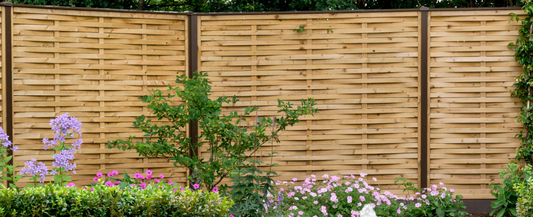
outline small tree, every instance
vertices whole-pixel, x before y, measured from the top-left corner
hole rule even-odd
[[[299,117],[303,115],[314,115],[317,111],[314,100],[310,98],[303,100],[301,105],[294,108],[292,104],[278,100],[279,113],[285,113],[280,117],[265,118],[257,116],[258,106],[247,107],[243,113],[232,112],[228,115],[222,114],[222,104],[235,103],[239,100],[234,95],[231,100],[227,97],[220,97],[215,100],[210,99],[211,87],[206,74],[201,72],[195,72],[194,78],[188,78],[184,75],[178,76],[176,82],[184,85],[184,89],[169,86],[170,93],[165,96],[161,90],[152,90],[151,94],[140,98],[152,111],[158,119],[170,123],[159,125],[154,123],[143,115],[136,118],[134,125],[145,133],[145,141],[134,141],[134,137],[130,136],[129,140],[117,140],[108,142],[109,149],[114,147],[124,150],[135,149],[141,156],[150,157],[168,157],[173,160],[176,167],[183,166],[193,170],[194,177],[188,177],[198,183],[197,179],[210,191],[225,178],[230,176],[237,169],[246,165],[245,161],[251,158],[263,144],[269,141],[279,142],[279,132],[299,122]],[[193,142],[186,134],[185,127],[192,121],[197,122],[201,133],[198,137],[198,142]],[[202,146],[203,140],[207,145],[208,158],[203,158],[194,151]],[[247,123],[245,117],[250,115],[256,112],[253,124]],[[173,105],[172,97],[184,102],[176,106]]]

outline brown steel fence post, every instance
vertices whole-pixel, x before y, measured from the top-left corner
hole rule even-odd
[[[0,6],[2,6],[2,69],[3,79],[2,77],[3,93],[2,106],[4,106],[2,113],[4,124],[3,124],[5,132],[9,137],[9,138],[14,144],[13,115],[13,92],[12,61],[13,57],[12,52],[12,13],[13,3],[9,2],[1,2]],[[8,149],[8,155],[13,157],[13,151]],[[8,162],[8,165],[13,165],[13,158]],[[8,186],[13,182],[8,180],[7,184]]]
[[[188,34],[189,38],[188,51],[189,49],[188,56],[188,75],[190,79],[194,76],[194,72],[198,70],[198,23],[197,21],[198,17],[196,14],[190,13],[188,17],[189,19],[188,26],[189,24],[189,30]],[[191,139],[191,143],[193,144],[198,142],[198,125],[197,121],[191,121],[189,124],[189,135]],[[189,153],[191,157],[195,155],[199,158],[199,149],[195,147],[193,151],[192,149]],[[190,175],[192,175],[193,171],[192,169],[189,169]]]
[[[428,146],[429,140],[428,136],[429,132],[428,130],[429,124],[429,111],[428,107],[429,103],[429,95],[428,82],[429,78],[428,65],[428,16],[429,7],[420,7],[421,23],[421,61],[420,65],[421,72],[421,76],[420,80],[421,84],[421,114],[420,112],[421,118],[421,141],[421,146],[420,173],[421,179],[420,187],[425,188],[429,185],[429,164],[428,153],[429,151]]]

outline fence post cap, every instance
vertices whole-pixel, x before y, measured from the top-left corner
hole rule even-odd
[[[0,2],[0,6],[12,7],[14,4],[11,2]]]
[[[419,10],[424,11],[428,11],[431,9],[428,7],[424,6],[419,8],[421,9]]]

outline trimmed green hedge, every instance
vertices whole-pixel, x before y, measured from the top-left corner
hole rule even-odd
[[[101,184],[85,189],[74,187],[61,187],[57,185],[48,184],[42,187],[28,187],[21,189],[6,188],[4,185],[0,185],[0,216],[229,216],[228,210],[234,203],[222,197],[217,193],[201,191],[192,191],[187,188],[182,191],[175,187],[167,184],[149,185],[144,189],[128,187],[122,189],[118,186],[110,187]]]

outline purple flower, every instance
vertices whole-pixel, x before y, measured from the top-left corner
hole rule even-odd
[[[18,151],[19,147],[17,146],[13,146],[12,150],[15,152]]]
[[[145,189],[146,185],[145,183],[141,183],[140,186],[142,189]]]
[[[50,172],[51,175],[56,175],[57,174],[57,170],[53,170],[51,171]]]
[[[62,151],[58,154],[55,154],[53,155],[54,161],[52,164],[54,167],[58,168],[62,168],[66,171],[70,171],[74,170],[75,167],[76,169],[76,165],[75,163],[71,163],[68,161],[74,160],[74,155],[75,149],[71,148],[73,149],[60,150]]]
[[[139,173],[135,173],[134,176],[134,178],[139,179],[141,175]]]
[[[218,188],[216,187],[214,187],[212,191],[214,192],[218,192]]]
[[[1,145],[5,147],[9,147],[13,144],[12,143],[9,139],[9,137],[0,126],[0,142],[3,144]]]
[[[199,184],[195,184],[192,186],[196,189],[200,188],[200,185]]]
[[[147,179],[151,179],[152,177],[152,175],[147,175],[146,177]]]
[[[97,173],[96,176],[98,177],[102,177],[104,175],[101,173]]]
[[[74,133],[77,133],[80,138],[82,134],[81,129],[81,122],[77,120],[77,118],[68,116],[68,113],[64,113],[66,114],[61,115],[54,119],[50,120],[50,125],[55,134],[53,139],[44,138],[43,141],[44,144],[43,147],[45,150],[49,147],[54,147],[57,143],[61,143],[65,142],[65,137],[74,137]],[[73,147],[80,149],[82,142],[81,138],[73,143]]]
[[[32,158],[30,161],[26,161],[25,163],[25,167],[21,169],[21,175],[29,175],[34,176],[39,175],[40,177],[40,182],[43,183],[46,175],[48,175],[48,171],[46,166],[41,162],[36,163],[36,159]]]
[[[97,181],[96,182],[100,179],[98,177],[94,177],[93,180],[93,181]]]
[[[152,175],[152,171],[151,170],[147,170],[146,172],[148,175]]]

